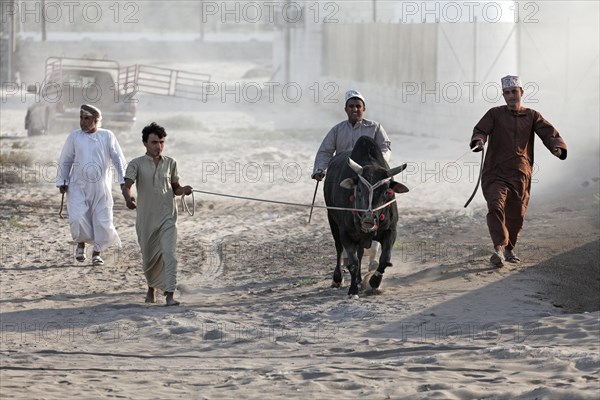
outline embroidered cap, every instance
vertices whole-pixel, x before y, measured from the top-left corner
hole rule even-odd
[[[508,75],[502,78],[501,79],[502,89],[514,87],[522,87],[521,84],[520,78],[517,76],[515,76]]]

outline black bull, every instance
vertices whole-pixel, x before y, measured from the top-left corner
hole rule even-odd
[[[369,280],[370,286],[375,289],[380,286],[382,275],[387,267],[391,266],[391,251],[395,242],[398,216],[395,194],[408,192],[408,188],[400,183],[393,181],[392,177],[405,169],[407,164],[390,169],[381,152],[380,148],[372,138],[364,136],[358,139],[352,151],[341,152],[332,159],[328,167],[324,188],[325,202],[328,207],[349,208],[367,211],[352,211],[328,209],[328,218],[337,253],[337,261],[333,277],[333,285],[338,287],[342,284],[341,257],[342,251],[346,250],[349,264],[347,268],[351,275],[351,282],[348,293],[349,296],[358,296],[358,285],[362,282],[361,269],[361,261],[365,247],[370,248],[372,240],[378,241],[383,246],[378,268]],[[389,205],[377,210],[381,206],[391,201]]]

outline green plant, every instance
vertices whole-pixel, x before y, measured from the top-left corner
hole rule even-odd
[[[14,228],[19,229],[23,229],[27,228],[27,225],[19,221],[16,216],[11,216],[9,221],[9,225]]]
[[[309,278],[307,279],[301,279],[296,282],[297,285],[300,286],[312,285],[317,283],[317,281],[318,280]]]
[[[14,164],[22,166],[31,166],[33,163],[33,158],[31,154],[27,152],[16,151],[12,151],[5,154],[0,154],[0,165],[9,164]]]
[[[15,149],[22,149],[26,147],[27,143],[24,141],[16,141],[12,143],[12,148]]]

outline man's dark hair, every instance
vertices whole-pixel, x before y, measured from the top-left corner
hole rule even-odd
[[[167,136],[165,129],[161,126],[154,122],[153,122],[149,125],[145,126],[142,130],[142,136],[143,142],[147,142],[150,134],[155,134],[161,139]]]

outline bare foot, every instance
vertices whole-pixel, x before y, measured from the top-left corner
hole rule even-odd
[[[151,287],[149,287],[145,298],[145,303],[156,303],[155,289]]]
[[[177,306],[181,303],[173,299],[173,292],[165,292],[166,296],[166,305],[169,306]]]

